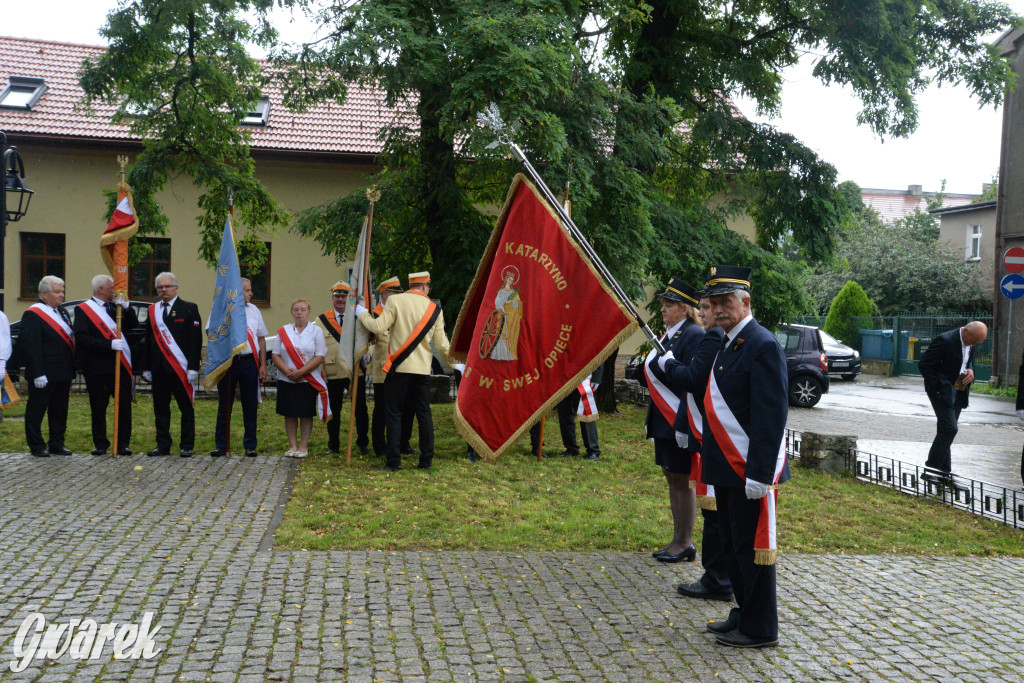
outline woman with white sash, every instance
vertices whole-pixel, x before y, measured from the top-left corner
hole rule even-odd
[[[284,416],[286,432],[290,447],[284,456],[300,458],[306,457],[312,428],[313,417],[318,415],[324,422],[331,417],[327,394],[326,381],[320,368],[326,355],[326,343],[323,333],[318,327],[309,324],[310,304],[304,299],[297,299],[291,306],[293,324],[283,326],[278,329],[278,340],[271,358],[279,372],[277,390],[277,414]]]

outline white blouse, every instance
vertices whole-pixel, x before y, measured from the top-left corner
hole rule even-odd
[[[303,364],[307,363],[315,356],[325,357],[327,352],[325,339],[322,330],[318,327],[309,323],[302,332],[298,332],[293,324],[289,324],[284,327],[290,335],[294,347],[304,359]],[[297,369],[283,345],[283,341],[278,337],[273,354],[280,357],[286,366],[293,369]],[[289,383],[296,383],[280,372],[277,380]]]

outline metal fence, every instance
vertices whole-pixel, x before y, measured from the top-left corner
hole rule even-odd
[[[1024,528],[1024,491],[955,475],[950,485],[928,480],[923,477],[924,467],[896,459],[852,449],[846,452],[847,468],[859,480],[888,487],[905,494],[942,502],[954,508],[1017,528]],[[787,429],[787,453],[791,459],[800,459],[801,432]]]
[[[865,317],[856,317],[851,319],[861,332],[856,340],[846,340],[849,345],[857,349],[865,360],[879,360],[892,362],[893,375],[920,375],[917,365],[922,354],[935,337],[947,331],[958,328],[973,320],[978,320],[992,327],[992,313],[950,313]],[[976,349],[974,364],[975,376],[978,381],[988,381],[992,374],[992,352],[993,340],[991,336]],[[823,327],[825,318],[818,316],[801,316],[797,322],[801,324]]]

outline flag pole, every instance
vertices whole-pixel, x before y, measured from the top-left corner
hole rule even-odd
[[[489,149],[503,143],[509,147],[513,155],[520,163],[549,205],[559,216],[568,230],[594,264],[595,268],[636,322],[645,335],[660,355],[665,353],[665,349],[629,298],[568,214],[533,166],[522,149],[511,138],[519,124],[507,126],[501,118],[497,105],[492,102],[485,111],[477,115],[478,123],[489,128],[495,133],[497,140],[486,147]]]
[[[375,186],[368,189],[366,193],[369,204],[366,220],[366,239],[364,244],[363,263],[363,271],[360,275],[359,290],[355,293],[358,300],[364,300],[369,291],[369,255],[373,223],[373,214],[375,202],[380,199],[380,192]],[[349,387],[350,399],[350,421],[349,426],[346,459],[346,466],[350,465],[355,419],[356,405],[361,365],[355,358],[355,349],[354,347],[352,356],[353,364],[353,369]],[[357,337],[353,333],[353,346]],[[358,324],[357,318],[354,324]]]
[[[117,458],[119,453],[119,422],[121,394],[120,395],[122,351],[118,349],[115,353],[114,366],[114,407],[112,437],[112,457]],[[116,339],[122,339],[122,307],[115,303],[116,313]],[[125,170],[129,157],[118,155],[118,161],[120,168],[120,182],[125,184]],[[114,292],[115,301],[118,293]],[[122,294],[127,298],[127,292]]]
[[[227,370],[228,394],[231,399],[228,403],[227,408],[225,430],[225,452],[230,456],[231,450],[231,421],[233,409],[234,397],[234,387],[232,383],[231,370]],[[233,216],[233,188],[228,187],[228,199],[229,221]],[[232,239],[233,237],[233,223],[232,225]],[[237,256],[237,245],[236,248],[236,258]],[[218,392],[218,401],[220,400]],[[234,238],[232,242],[234,245]]]

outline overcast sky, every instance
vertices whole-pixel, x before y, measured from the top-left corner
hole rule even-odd
[[[768,121],[758,117],[751,102],[739,101],[740,108],[746,116],[771,123],[796,136],[839,170],[840,180],[853,180],[863,187],[904,189],[911,184],[923,185],[926,191],[937,190],[945,179],[947,192],[975,193],[998,172],[1001,112],[991,107],[980,110],[964,88],[932,88],[919,97],[919,129],[910,138],[881,141],[865,127],[856,125],[857,102],[846,89],[825,87],[809,75],[813,57],[808,59],[786,74],[781,118]],[[98,32],[107,12],[116,6],[116,0],[33,0],[29,2],[7,3],[2,13],[0,35],[100,45],[105,44]],[[1024,0],[1004,0],[1019,14],[1024,14]]]

